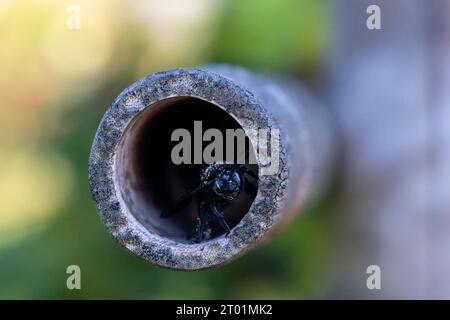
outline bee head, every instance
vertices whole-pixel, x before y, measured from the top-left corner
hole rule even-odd
[[[230,201],[235,199],[239,194],[241,186],[241,180],[239,174],[234,171],[225,171],[219,174],[215,179],[212,189],[215,194],[225,199]]]

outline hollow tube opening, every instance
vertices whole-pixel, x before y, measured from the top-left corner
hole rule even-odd
[[[192,202],[179,210],[170,217],[162,219],[161,213],[171,207],[179,197],[199,186],[201,170],[207,167],[206,163],[194,164],[194,144],[198,142],[198,137],[194,133],[194,121],[201,121],[202,134],[209,128],[218,129],[226,138],[226,129],[237,129],[242,128],[235,118],[218,106],[198,98],[188,97],[173,97],[156,102],[138,114],[125,131],[118,146],[115,163],[115,178],[122,198],[130,213],[150,232],[181,243],[191,243],[195,235],[198,213],[198,198],[194,196]],[[238,198],[231,202],[224,210],[225,219],[231,228],[235,227],[248,211],[257,194],[241,192]],[[175,164],[171,156],[173,147],[180,142],[171,140],[172,134],[177,129],[185,129],[189,131],[191,138],[191,164]],[[209,240],[222,236],[226,232],[211,218]],[[258,173],[258,166],[254,164],[246,164],[253,172]],[[211,142],[205,141],[200,136],[202,149]],[[237,145],[233,151],[237,155]],[[224,147],[224,157],[226,152]]]

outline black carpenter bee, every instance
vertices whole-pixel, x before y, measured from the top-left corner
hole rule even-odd
[[[199,200],[196,236],[195,242],[200,242],[204,240],[204,231],[211,217],[215,219],[228,236],[230,229],[224,217],[222,210],[238,197],[242,190],[249,190],[248,186],[249,182],[246,176],[252,177],[257,184],[258,179],[257,175],[243,164],[233,164],[226,162],[216,162],[203,169],[200,176],[200,183],[198,187],[188,192],[176,200],[173,206],[169,210],[162,212],[161,217],[168,217],[172,215],[177,211],[190,203],[194,195],[197,195]]]

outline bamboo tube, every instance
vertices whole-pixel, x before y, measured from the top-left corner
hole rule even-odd
[[[333,129],[327,114],[294,80],[267,75],[257,75],[245,69],[226,65],[216,65],[198,69],[177,69],[152,74],[136,82],[122,92],[113,102],[100,123],[92,147],[89,163],[89,176],[90,188],[101,218],[110,233],[127,249],[151,263],[167,268],[183,270],[197,270],[217,267],[233,260],[266,239],[303,207],[305,203],[327,183],[334,155]],[[205,127],[221,130],[243,128],[254,150],[262,149],[254,133],[259,129],[269,129],[273,138],[279,132],[276,140],[277,157],[269,158],[277,169],[271,171],[266,163],[268,157],[256,157],[256,163],[251,166],[259,175],[256,196],[243,195],[225,210],[225,217],[232,228],[228,235],[217,233],[207,240],[195,243],[187,236],[194,226],[197,210],[195,203],[168,219],[161,218],[160,213],[186,191],[198,184],[201,165],[175,165],[171,159],[171,133],[177,128],[192,129],[193,121],[201,121]]]

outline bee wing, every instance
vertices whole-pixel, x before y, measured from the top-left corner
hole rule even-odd
[[[179,197],[171,207],[165,210],[161,213],[160,217],[163,218],[169,217],[176,213],[179,210],[186,206],[191,202],[194,195],[202,189],[203,188],[199,187],[197,188],[192,190],[183,195],[183,196]]]

